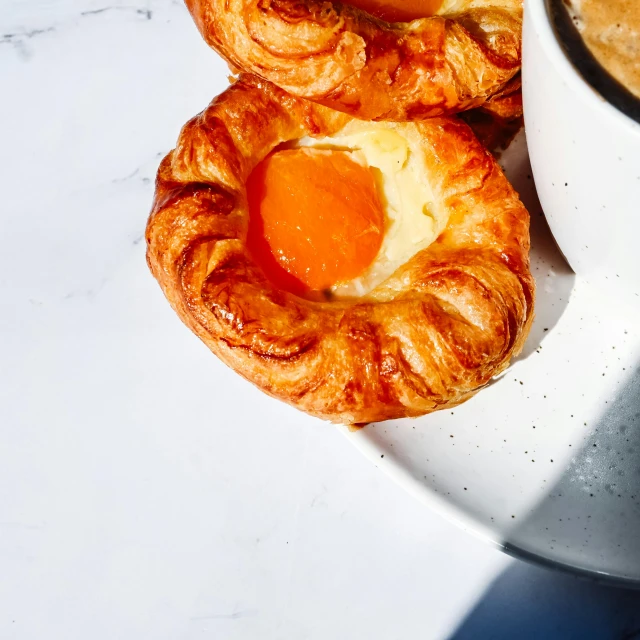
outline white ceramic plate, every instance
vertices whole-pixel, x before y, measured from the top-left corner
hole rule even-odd
[[[553,242],[537,199],[529,165],[525,137],[522,132],[503,155],[501,163],[532,215],[532,269],[537,282],[536,320],[523,353],[501,377],[467,403],[453,411],[437,413],[414,420],[401,420],[371,425],[355,433],[345,429],[348,439],[376,464],[416,497],[468,530],[518,556],[618,582],[640,582],[640,327],[633,309],[625,308],[574,275]]]

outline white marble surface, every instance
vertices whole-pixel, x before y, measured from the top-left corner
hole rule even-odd
[[[172,147],[181,125],[221,90],[225,66],[202,42],[179,0],[30,0],[0,0],[0,138],[1,142],[0,269],[0,639],[152,639],[501,638],[622,638],[640,626],[638,594],[603,588],[521,564],[480,543],[422,507],[370,464],[334,429],[265,398],[237,376],[225,373],[225,386],[216,383],[224,369],[177,320],[146,268],[142,238],[159,157]]]

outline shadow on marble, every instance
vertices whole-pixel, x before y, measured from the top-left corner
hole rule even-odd
[[[496,580],[448,640],[640,640],[640,591],[610,587],[583,579],[516,561]]]
[[[609,399],[601,416],[594,425],[585,426],[585,440],[547,496],[523,523],[511,532],[505,544],[509,552],[538,562],[555,557],[579,567],[608,572],[623,579],[640,580],[640,362],[618,393]],[[631,590],[517,561],[496,580],[449,640],[512,639],[640,640],[640,581]]]

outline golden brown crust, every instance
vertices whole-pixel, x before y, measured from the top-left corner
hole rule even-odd
[[[227,364],[267,393],[314,415],[337,422],[353,424],[421,414],[460,404],[506,367],[511,357],[520,351],[532,321],[534,286],[529,270],[528,214],[491,155],[483,149],[467,126],[456,118],[433,119],[419,123],[429,182],[437,201],[451,211],[448,226],[436,242],[416,255],[367,296],[354,301],[320,303],[308,301],[274,288],[247,253],[245,242],[248,217],[245,182],[252,168],[278,144],[307,135],[332,135],[351,119],[343,114],[291,96],[265,81],[245,76],[184,127],[177,146],[160,164],[154,206],[147,227],[148,263],[168,299],[183,321]]]
[[[406,121],[447,114],[479,106],[504,87],[520,69],[522,0],[446,0],[439,15],[407,23],[386,23],[352,6],[320,0],[185,0],[204,39],[236,68],[259,75],[295,95],[312,100],[362,119]]]
[[[507,86],[504,90],[494,96],[482,106],[459,114],[462,119],[468,124],[485,147],[499,155],[500,150],[505,150],[515,136],[524,126],[521,86],[521,79],[519,73]]]

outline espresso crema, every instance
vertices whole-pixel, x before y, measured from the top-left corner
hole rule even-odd
[[[640,0],[565,0],[574,23],[587,47],[598,62],[606,71],[638,98],[640,98]]]

